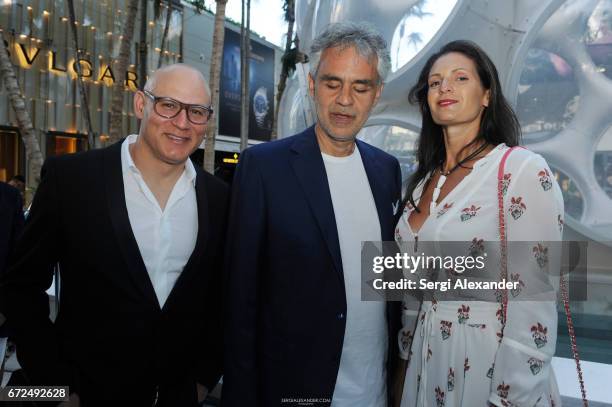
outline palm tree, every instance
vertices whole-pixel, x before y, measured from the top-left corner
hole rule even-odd
[[[146,82],[147,66],[148,51],[147,42],[147,12],[148,4],[149,0],[141,0],[141,18],[139,52],[139,88],[143,89]],[[158,4],[157,2],[154,3]]]
[[[226,5],[228,0],[216,0],[216,7],[214,27],[212,53],[210,69],[210,77],[211,101],[215,112],[219,111],[219,91],[221,64],[221,60],[224,42],[225,14]],[[209,123],[206,136],[203,166],[207,172],[214,174],[215,143],[218,121],[218,112]]]
[[[418,50],[418,46],[423,42],[422,35],[421,33],[415,32],[411,32],[407,37],[408,41],[408,45],[412,45],[415,49],[416,50]]]
[[[115,67],[115,81],[113,85],[112,90],[109,138],[109,142],[117,142],[122,136],[122,121],[123,117],[122,113],[124,93],[125,86],[124,81],[130,56],[130,50],[132,43],[136,16],[138,8],[138,0],[126,0],[127,11],[124,22],[122,35],[120,41],[119,55]]]
[[[281,61],[282,65],[279,82],[277,88],[277,93],[275,110],[274,114],[271,139],[277,139],[278,116],[281,99],[285,89],[288,76],[294,71],[297,62],[298,54],[297,48],[292,48],[293,42],[293,31],[295,20],[295,0],[285,0],[283,6],[285,20],[288,24],[286,38],[285,51]]]
[[[35,131],[23,97],[7,50],[7,44],[4,40],[0,38],[0,76],[5,84],[13,110],[14,110],[21,136],[26,149],[29,175],[28,179],[33,180],[27,184],[29,188],[36,188],[39,181],[43,161],[43,157],[40,148],[39,140]]]
[[[88,93],[85,85],[81,67],[79,62],[82,58],[82,51],[78,44],[77,25],[73,0],[68,0],[68,4],[70,19],[73,42],[74,45],[77,63],[74,65],[77,72],[77,79],[79,87],[79,91],[81,98],[81,108],[87,129],[88,133],[88,148],[92,150],[95,146],[95,134],[92,126],[91,119],[90,108],[88,98]]]
[[[250,0],[242,0],[241,42],[241,120],[240,143],[240,151],[242,151],[248,147],[249,113],[249,77],[250,49]]]
[[[166,13],[164,29],[162,36],[160,49],[160,53],[157,67],[158,69],[162,66],[164,53],[166,49],[166,42],[169,30],[172,13],[172,0],[166,0],[166,6],[167,10]],[[159,18],[161,13],[160,6],[161,3],[155,0],[155,19]]]
[[[426,4],[428,0],[418,0],[418,1],[414,3],[408,13],[420,19],[423,19],[423,17],[430,16],[432,15],[432,13],[426,12],[423,9]]]

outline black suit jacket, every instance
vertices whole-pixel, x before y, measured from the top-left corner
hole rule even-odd
[[[10,256],[14,249],[17,239],[21,233],[24,225],[23,206],[21,195],[17,189],[3,182],[0,182],[0,277],[4,273]],[[8,335],[7,325],[4,324],[4,315],[0,316],[0,337],[4,337]],[[4,312],[0,309],[0,315]]]
[[[243,152],[234,178],[227,252],[228,279],[224,386],[222,398],[224,407],[297,405],[295,399],[320,399],[315,405],[329,405],[334,391],[343,345],[347,311],[343,271],[337,229],[326,172],[313,127],[298,135],[285,139],[252,147]],[[383,240],[392,240],[400,197],[401,179],[398,161],[388,154],[359,140],[357,143],[378,212]],[[390,351],[395,351],[399,310],[388,309]],[[390,355],[388,361],[397,359]]]
[[[160,404],[174,407],[196,405],[196,380],[212,389],[221,375],[222,332],[221,325],[221,272],[228,190],[224,183],[197,168],[196,187],[199,226],[195,249],[165,304],[160,308],[130,225],[125,200],[121,161],[121,142],[108,148],[47,160],[23,235],[17,247],[15,260],[0,283],[0,297],[13,331],[19,360],[31,384],[66,385],[79,394],[84,405],[110,405],[150,406],[158,391]],[[59,262],[61,271],[60,311],[54,323],[49,320],[48,296],[44,292],[51,283],[53,265]]]
[[[2,275],[8,263],[9,257],[22,230],[24,225],[23,204],[19,190],[3,182],[0,182],[0,275]]]

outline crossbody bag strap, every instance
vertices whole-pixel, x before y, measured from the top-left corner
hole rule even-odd
[[[498,179],[497,192],[498,196],[499,230],[500,250],[501,254],[500,275],[501,281],[507,280],[507,230],[505,222],[503,187],[505,165],[508,157],[511,152],[521,147],[513,147],[506,150],[499,165],[498,172]],[[572,353],[574,358],[584,407],[588,407],[588,403],[580,360],[571,312],[569,300],[568,288],[563,275],[560,273],[560,289],[568,326],[568,331]],[[508,295],[507,290],[502,290],[501,303],[503,320],[502,329],[502,337],[506,323]]]

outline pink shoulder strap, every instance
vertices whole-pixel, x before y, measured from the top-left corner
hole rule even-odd
[[[510,153],[516,149],[521,148],[517,146],[506,150],[500,162],[498,170],[498,189],[499,233],[501,257],[501,280],[507,280],[507,241],[504,209],[503,200],[503,185],[505,168],[505,164]],[[588,407],[588,403],[578,349],[570,307],[567,283],[566,283],[563,275],[560,275],[560,289],[568,326],[568,331],[572,353],[576,364],[576,368],[584,407]],[[507,290],[502,290],[502,305],[501,303],[503,320],[502,331],[502,337],[504,331],[506,320],[508,295]]]

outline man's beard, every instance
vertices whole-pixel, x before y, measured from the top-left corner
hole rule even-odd
[[[327,137],[334,141],[339,142],[354,142],[356,141],[358,132],[352,135],[341,137],[340,136],[336,136],[323,125],[323,124],[319,122],[319,124],[321,128]]]
[[[347,136],[342,137],[334,135],[323,123],[319,118],[319,113],[317,108],[316,112],[317,116],[317,122],[327,137],[334,141],[339,142],[353,142],[357,139],[357,135],[361,129],[360,127],[354,134]]]

